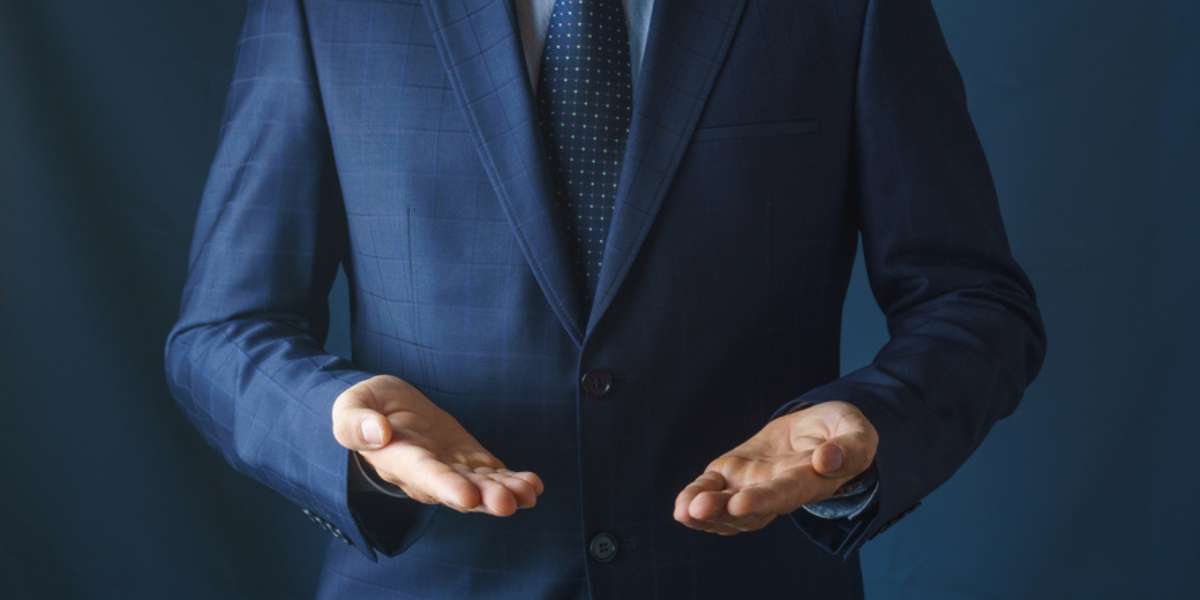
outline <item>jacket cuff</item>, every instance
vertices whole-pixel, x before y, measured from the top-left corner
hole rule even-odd
[[[321,441],[313,450],[316,454],[315,461],[325,467],[321,470],[329,474],[329,478],[313,484],[317,501],[314,505],[302,507],[302,512],[314,523],[338,540],[354,548],[371,561],[377,561],[377,551],[391,557],[406,549],[421,537],[435,514],[436,506],[426,505],[408,499],[402,500],[375,492],[364,493],[359,488],[362,474],[351,457],[353,453],[336,442],[327,419],[314,421],[313,439]],[[311,392],[330,404],[346,389],[375,375],[369,372],[354,370],[332,371],[330,380]]]

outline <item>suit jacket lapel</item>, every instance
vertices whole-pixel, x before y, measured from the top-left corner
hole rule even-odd
[[[488,177],[518,238],[519,245],[553,311],[576,344],[582,346],[584,314],[579,287],[572,273],[568,242],[554,198],[552,175],[544,159],[543,142],[536,123],[536,112],[516,19],[510,0],[471,3],[463,0],[425,0],[424,4],[438,50],[449,72],[449,79],[465,112]]]
[[[655,0],[643,62],[634,91],[633,115],[615,205],[597,289],[585,331],[585,337],[591,333],[618,291],[651,226],[728,50],[742,12],[744,0]]]

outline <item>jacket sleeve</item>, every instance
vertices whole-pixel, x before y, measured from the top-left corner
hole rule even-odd
[[[172,395],[203,436],[233,467],[281,493],[332,534],[375,560],[375,553],[348,502],[349,453],[332,437],[331,404],[344,389],[373,375],[323,349],[329,317],[327,298],[338,267],[348,251],[347,227],[301,8],[297,0],[249,1],[225,109],[219,144],[201,199],[189,255],[188,273],[178,319],[165,342],[165,371]],[[420,527],[412,527],[409,538],[419,535]]]
[[[868,365],[805,393],[777,410],[782,415],[795,403],[843,400],[858,406],[879,431],[880,441],[875,461],[879,477],[876,506],[856,522],[844,524],[837,531],[803,511],[792,513],[793,520],[822,546],[844,558],[908,512],[963,464],[997,420],[1011,414],[1043,363],[1046,339],[1032,284],[1011,255],[990,171],[969,114],[963,84],[929,0],[872,0],[865,13],[857,75],[854,126],[855,204],[870,287],[886,318],[890,339]]]

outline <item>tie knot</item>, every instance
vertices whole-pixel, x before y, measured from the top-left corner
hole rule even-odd
[[[555,27],[556,21],[560,27],[581,26],[594,26],[625,30],[627,27],[622,0],[555,0],[551,20],[551,29]]]

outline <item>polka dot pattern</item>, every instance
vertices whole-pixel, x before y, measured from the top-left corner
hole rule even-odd
[[[632,105],[630,52],[626,18],[621,0],[556,0],[550,20],[538,82],[538,120],[546,141],[547,159],[555,172],[555,194],[566,220],[565,226],[575,248],[577,272],[589,303],[594,295],[604,255],[604,245],[612,214],[624,150],[628,136]]]

